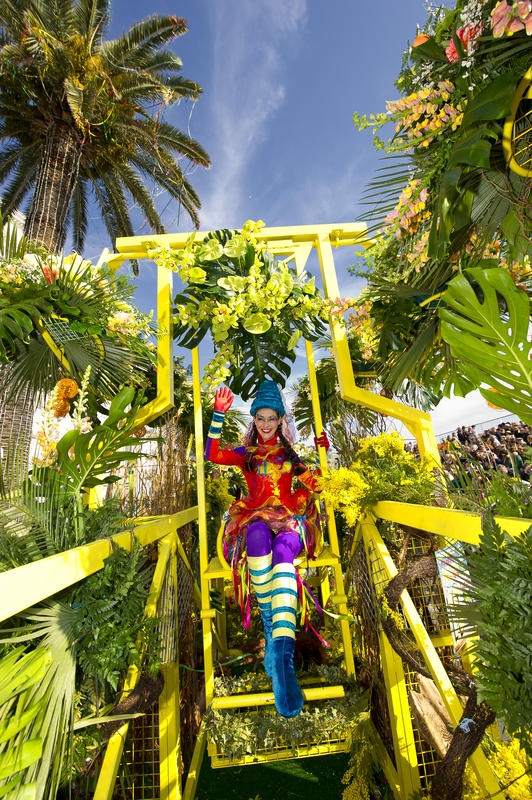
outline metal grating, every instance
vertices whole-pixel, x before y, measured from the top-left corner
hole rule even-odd
[[[164,664],[176,662],[177,651],[176,630],[175,603],[174,588],[172,578],[172,557],[167,560],[165,576],[161,592],[157,605],[158,630],[160,638],[161,656],[161,663]]]
[[[119,796],[122,800],[159,800],[160,788],[158,726],[158,705],[157,703],[143,716],[135,719],[131,722],[122,759],[119,780],[116,786],[121,788]]]
[[[371,718],[395,767],[395,757],[388,705],[380,661],[379,633],[380,627],[378,604],[375,588],[370,576],[363,540],[360,541],[355,551],[353,572],[358,601],[358,614],[362,621],[361,641],[360,642],[362,666],[368,668],[372,682],[371,703]]]
[[[121,764],[117,789],[119,800],[158,800],[160,792],[159,735],[159,721],[158,704],[156,703],[145,716],[131,721]],[[168,558],[164,580],[157,606],[158,630],[160,638],[161,658],[162,664],[175,663],[177,655],[175,595],[172,577],[172,559]],[[193,599],[193,579],[183,561],[177,557],[179,637],[181,637]]]
[[[179,629],[178,631],[179,639],[182,637],[189,614],[193,604],[193,592],[194,578],[181,558],[178,558],[177,565],[178,608],[178,621]]]

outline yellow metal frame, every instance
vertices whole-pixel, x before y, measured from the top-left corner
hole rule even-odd
[[[0,617],[2,621],[86,578],[103,568],[105,559],[111,554],[113,544],[130,550],[135,538],[143,546],[159,541],[159,555],[145,610],[146,617],[154,617],[157,612],[157,604],[169,561],[175,608],[175,630],[179,631],[177,615],[177,558],[181,558],[194,581],[193,591],[196,602],[200,599],[200,592],[178,536],[178,530],[198,518],[198,506],[171,515],[133,520],[129,530],[11,570],[0,574],[0,595],[3,599]],[[180,733],[179,648],[176,640],[175,661],[163,665],[165,684],[159,700],[159,750],[160,800],[190,800],[194,797],[201,762],[203,734],[199,737],[185,788],[181,784]],[[109,740],[94,796],[95,800],[111,800],[115,784],[129,723],[125,723]],[[132,664],[127,673],[122,696],[134,688],[139,676],[138,668]]]
[[[199,357],[197,349],[192,353],[196,460],[198,480],[198,506],[174,515],[136,520],[132,529],[112,537],[115,543],[129,549],[133,532],[142,545],[157,541],[162,542],[147,611],[153,614],[169,558],[171,562],[171,581],[177,594],[177,556],[190,568],[176,530],[193,520],[198,519],[201,575],[200,587],[194,581],[194,598],[201,611],[205,664],[206,705],[229,707],[268,705],[273,702],[273,693],[214,699],[214,648],[227,649],[222,615],[210,606],[209,590],[212,582],[219,587],[231,574],[221,552],[211,560],[207,551],[205,487]],[[101,540],[0,574],[0,595],[3,599],[0,620],[7,618],[100,570],[111,551],[110,540]],[[426,530],[446,538],[477,544],[481,530],[480,516],[450,509],[382,501],[360,522],[354,542],[363,542],[374,581],[391,580],[397,570],[376,526],[375,517]],[[373,725],[371,735],[396,800],[404,800],[421,785],[403,666],[381,631],[380,651],[393,735],[395,767]],[[313,248],[318,252],[325,296],[339,296],[332,248],[344,245],[369,245],[363,224],[265,228],[260,235],[274,253],[294,259],[298,273],[302,271]],[[159,703],[161,799],[182,798],[193,800],[206,744],[205,730],[201,726],[184,790],[180,783],[179,756],[179,655],[174,664],[165,665],[165,688]],[[356,387],[344,324],[337,319],[330,326],[341,394],[343,398],[400,420],[416,438],[420,452],[439,463],[439,455],[429,415]],[[173,400],[173,363],[171,317],[172,274],[160,267],[158,274],[158,391],[156,400],[141,411],[138,420],[139,427],[170,408]],[[446,631],[429,636],[407,591],[401,595],[401,608],[455,725],[463,711],[434,647],[450,643]],[[154,243],[179,249],[184,246],[189,234],[172,234],[161,236],[137,237],[117,240],[117,255],[104,251],[100,259],[115,270],[127,258],[147,258]],[[337,589],[333,600],[341,614],[348,611],[340,563],[338,542],[333,515],[329,514],[329,547],[324,549],[316,561],[324,589],[326,569],[333,568]],[[105,800],[111,797],[127,725],[122,727],[110,741],[95,798]],[[484,793],[498,792],[497,782],[480,748],[471,760]],[[306,347],[316,431],[322,430],[313,352],[308,341]],[[300,748],[299,756],[329,753],[349,749],[348,741]],[[304,689],[305,700],[342,696],[342,687],[324,686]],[[354,668],[349,623],[341,621],[347,671],[353,674]],[[251,756],[239,763],[271,761],[294,756],[287,750]],[[530,526],[531,520],[497,520],[513,536]],[[213,745],[209,746],[214,766],[227,766]],[[132,687],[136,679],[135,670],[129,670],[126,689]],[[320,463],[323,471],[328,470],[324,451],[320,448]],[[198,240],[204,238],[208,232],[197,233]]]
[[[522,99],[527,98],[532,100],[532,65],[524,75],[517,88],[512,102],[510,114],[506,119],[503,129],[503,149],[504,155],[510,169],[522,177],[532,177],[532,158],[530,159],[530,166],[527,168],[522,167],[515,159],[514,150],[515,137],[514,136],[514,127],[517,110]],[[529,123],[532,127],[532,115]]]
[[[148,424],[159,416],[172,408],[174,404],[173,332],[172,321],[173,279],[173,271],[158,265],[157,270],[157,378],[156,397],[138,411],[136,419],[136,429]],[[64,368],[70,372],[70,365],[65,355],[63,348],[56,345],[42,321],[38,320],[36,324],[44,340]],[[127,254],[113,254],[106,248],[102,252],[96,266],[107,263],[112,272],[116,271],[127,258],[134,257]]]
[[[204,650],[206,705],[210,705],[214,699],[214,649],[217,645],[223,653],[227,647],[222,615],[211,607],[209,591],[212,582],[220,588],[220,581],[231,579],[231,571],[224,558],[219,539],[216,557],[209,561],[207,546],[205,484],[203,456],[204,450],[201,403],[199,354],[197,348],[192,352],[196,459],[198,496],[201,587],[201,614]],[[346,245],[368,247],[372,242],[367,238],[365,225],[356,223],[272,228],[264,228],[259,235],[272,252],[287,259],[293,259],[298,273],[303,270],[313,249],[317,250],[325,296],[331,299],[339,295],[332,248]],[[346,330],[341,320],[335,319],[331,324],[331,333],[341,395],[345,400],[365,406],[401,421],[416,438],[420,453],[429,457],[439,464],[439,455],[429,415],[356,386],[348,345]],[[312,565],[319,568],[322,591],[326,601],[328,589],[328,569],[333,569],[337,589],[333,601],[342,616],[347,614],[347,598],[344,591],[339,547],[332,509],[328,509],[328,531],[330,547],[325,550]],[[155,245],[178,250],[184,247],[189,237],[188,233],[141,237],[131,237],[117,240],[117,249],[124,258],[147,258]],[[311,342],[305,342],[316,432],[323,430],[319,401],[313,352]],[[347,620],[343,619],[340,624],[344,648],[345,667],[349,674],[354,674],[354,663],[351,634]],[[223,700],[232,708],[250,702],[250,698],[240,696]],[[320,687],[315,691],[322,700],[339,687]],[[322,472],[327,473],[327,463],[324,449],[320,448],[319,456]],[[209,750],[214,762],[224,760],[210,743]],[[209,232],[196,232],[196,240],[201,241]],[[263,760],[274,760],[283,756],[277,753]],[[408,785],[417,786],[420,780],[412,778]],[[266,692],[260,702],[270,702]]]

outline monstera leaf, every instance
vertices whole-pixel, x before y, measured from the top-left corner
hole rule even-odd
[[[518,415],[525,423],[532,424],[532,345],[528,336],[530,320],[530,302],[526,293],[516,287],[508,272],[502,268],[483,269],[473,268],[451,280],[443,297],[444,307],[439,309],[442,335],[463,372],[480,390],[485,399]]]

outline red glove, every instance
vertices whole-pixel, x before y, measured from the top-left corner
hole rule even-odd
[[[214,410],[222,413],[226,413],[230,408],[232,404],[233,400],[233,394],[229,388],[221,386],[223,387],[218,388],[215,394]]]
[[[330,444],[326,433],[325,431],[320,434],[320,436],[314,437],[314,443],[317,450],[319,447],[323,447],[327,452],[330,446]]]

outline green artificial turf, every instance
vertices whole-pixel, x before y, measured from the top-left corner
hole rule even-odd
[[[232,767],[213,770],[210,765],[210,758],[206,755],[201,769],[196,800],[302,800],[340,800],[344,787],[340,782],[347,768],[349,754],[332,755],[281,761],[238,767]]]

